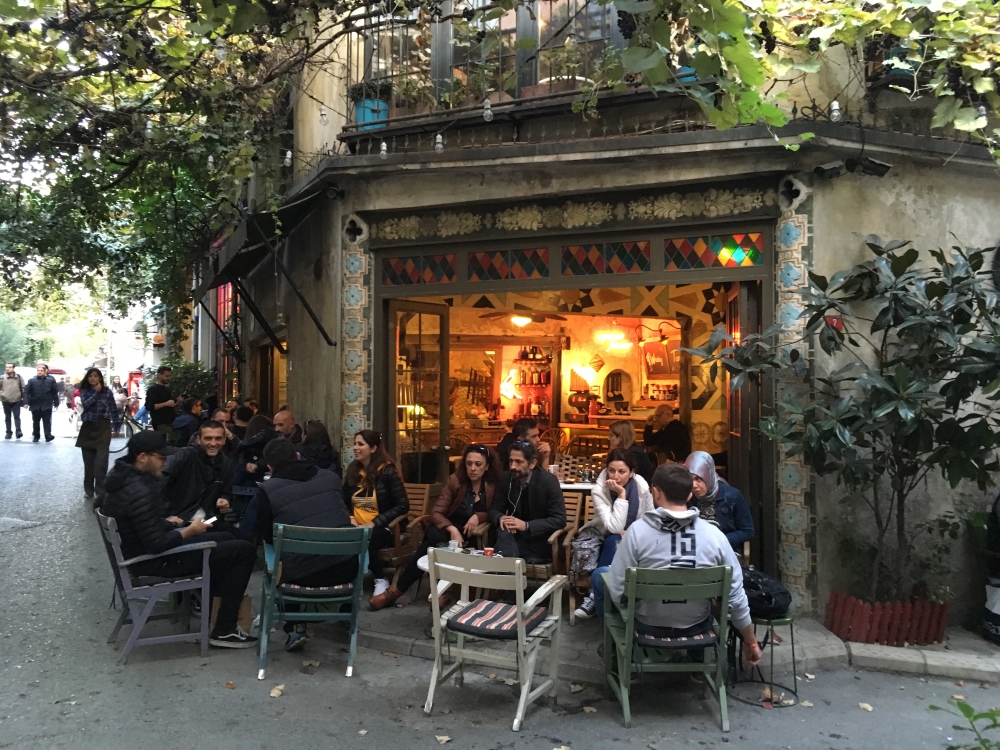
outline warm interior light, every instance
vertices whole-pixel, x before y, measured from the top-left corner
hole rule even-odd
[[[625,337],[625,333],[619,331],[617,332],[602,332],[595,335],[595,340],[601,343],[621,342]]]
[[[510,400],[518,399],[520,398],[515,388],[515,379],[517,376],[517,372],[515,368],[511,368],[507,377],[500,385],[500,394],[504,397]]]
[[[513,324],[519,327],[523,327],[531,323],[532,319],[529,317],[513,315],[510,320]]]
[[[620,341],[611,342],[608,346],[608,351],[628,351],[632,346],[632,342]]]

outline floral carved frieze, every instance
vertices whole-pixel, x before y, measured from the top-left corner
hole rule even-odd
[[[613,224],[627,217],[634,222],[682,219],[689,218],[738,216],[778,205],[776,193],[771,189],[738,188],[734,189],[711,189],[699,192],[663,194],[639,198],[620,204],[598,201],[576,202],[568,201],[560,205],[545,206],[534,204],[508,207],[495,212],[453,211],[391,218],[373,221],[371,229],[372,238],[378,241],[402,241],[466,236],[489,230],[508,232],[533,232],[543,229],[573,229]]]

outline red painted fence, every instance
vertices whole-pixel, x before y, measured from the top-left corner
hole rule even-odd
[[[913,645],[924,645],[942,641],[948,620],[949,604],[923,600],[871,604],[835,591],[830,596],[826,612],[825,626],[841,640],[894,646]]]

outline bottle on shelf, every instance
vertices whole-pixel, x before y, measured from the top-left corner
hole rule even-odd
[[[520,368],[518,377],[520,385],[525,385],[527,382],[527,372],[525,368]]]
[[[541,383],[539,370],[536,368],[533,369],[531,374],[532,380],[532,385],[540,385]]]

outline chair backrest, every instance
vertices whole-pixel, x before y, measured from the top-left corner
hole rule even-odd
[[[430,497],[431,484],[405,483],[404,486],[409,504],[408,516],[410,521],[430,513],[431,508]]]
[[[580,516],[584,497],[582,492],[568,491],[564,491],[563,494],[565,506],[567,523],[566,527],[569,531],[578,528],[580,523]]]
[[[94,510],[102,532],[102,537],[119,592],[124,599],[132,589],[131,580],[127,569],[120,566],[125,559],[121,550],[121,540],[116,520],[112,517],[103,514],[98,510]]]
[[[449,434],[448,438],[449,446],[449,455],[454,456],[461,456],[467,446],[473,442],[471,436],[465,433],[456,432]]]
[[[728,603],[733,569],[727,565],[708,568],[675,568],[663,569],[627,568],[624,593],[630,603],[640,599],[653,599],[662,601],[679,602],[717,598]]]
[[[366,555],[371,534],[371,529],[367,527],[333,528],[320,528],[288,525],[276,523],[273,528],[273,543],[276,560],[281,560],[281,553],[290,553],[331,556],[352,555]]]
[[[595,515],[595,511],[592,496],[591,494],[587,494],[585,498],[585,506],[582,519],[580,524],[581,526],[593,520]]]

